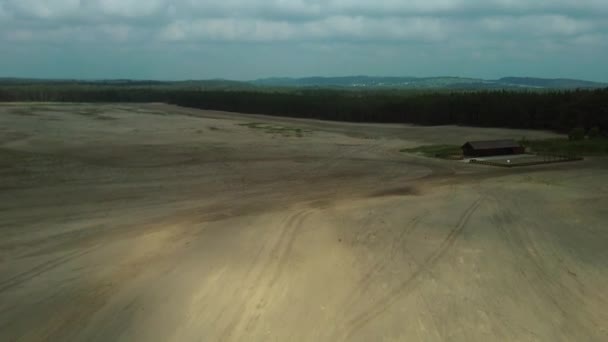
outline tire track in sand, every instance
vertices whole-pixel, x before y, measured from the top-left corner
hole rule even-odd
[[[366,310],[347,321],[346,328],[346,332],[341,340],[351,340],[354,334],[364,327],[367,324],[384,313],[399,299],[408,294],[415,282],[421,274],[429,270],[450,250],[466,227],[469,221],[482,202],[483,197],[480,197],[469,206],[461,215],[456,225],[452,228],[439,247],[425,259],[415,271],[395,288],[382,297]]]
[[[301,210],[285,218],[280,234],[274,243],[262,247],[251,267],[242,282],[243,286],[238,291],[246,298],[240,309],[223,331],[219,338],[220,341],[235,340],[244,340],[243,335],[254,330],[256,324],[264,312],[275,285],[283,273],[287,264],[298,233],[304,221],[312,212],[311,210]],[[267,255],[263,255],[266,249],[270,249]]]
[[[585,292],[584,285],[578,288],[570,286],[559,278],[559,272],[550,271],[554,266],[551,261],[555,262],[553,258],[547,256],[549,249],[538,246],[539,241],[551,241],[551,239],[540,239],[531,234],[531,231],[540,231],[531,223],[527,222],[525,227],[521,222],[515,222],[507,226],[499,220],[495,220],[494,224],[505,237],[515,255],[522,259],[520,271],[522,276],[538,297],[555,307],[566,320],[572,331],[579,330],[587,330],[586,326],[590,325],[594,328],[601,326],[600,320],[595,318],[586,305],[585,299],[591,295]],[[510,198],[504,195],[500,197],[493,193],[491,197],[494,210],[499,213],[501,208],[513,206],[517,209],[517,217],[529,217],[515,198]],[[560,264],[557,268],[569,273],[568,267]],[[578,307],[574,315],[570,307]],[[595,295],[595,301],[603,301],[600,297]],[[501,203],[509,200],[508,206]]]
[[[76,258],[81,257],[92,252],[95,248],[90,248],[85,250],[73,252],[40,264],[35,266],[28,270],[0,282],[0,293],[22,284],[42,274],[50,271]]]
[[[390,247],[388,250],[388,255],[375,263],[364,273],[357,287],[352,290],[346,297],[346,303],[344,306],[349,310],[355,307],[358,299],[366,293],[373,282],[375,275],[379,274],[386,269],[397,253],[400,248],[407,241],[407,237],[416,229],[422,217],[428,213],[424,213],[423,215],[416,216],[407,223],[406,227],[399,232],[397,236],[392,242]]]

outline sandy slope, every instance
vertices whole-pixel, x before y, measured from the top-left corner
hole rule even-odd
[[[508,170],[421,158],[398,153],[398,149],[423,143],[457,143],[467,139],[547,136],[551,133],[453,127],[424,128],[401,125],[360,125],[198,111],[157,104],[135,105],[86,105],[14,104],[0,107],[0,341],[41,341],[214,341],[329,341],[352,340],[486,341],[490,340],[599,341],[608,340],[608,183],[607,160],[598,159],[556,166]],[[276,133],[241,125],[254,122],[280,126]],[[300,138],[291,129],[302,128]]]

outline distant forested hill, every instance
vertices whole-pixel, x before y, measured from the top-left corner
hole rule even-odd
[[[481,90],[463,89],[457,90],[365,89],[361,90],[299,87],[295,88],[280,88],[258,87],[239,82],[221,81],[154,82],[150,81],[90,81],[24,82],[16,79],[0,83],[0,101],[115,102],[163,102],[195,108],[281,116],[360,122],[410,123],[424,125],[441,125],[450,124],[475,126],[544,129],[567,132],[576,127],[590,128],[597,127],[605,134],[608,130],[608,89],[548,90],[541,91],[521,90]]]
[[[319,77],[297,78],[271,78],[255,80],[250,83],[261,86],[284,87],[313,87],[322,88],[326,87],[343,88],[388,88],[411,89],[475,89],[479,90],[488,89],[524,89],[528,88],[539,89],[567,89],[590,88],[601,88],[608,87],[608,84],[588,81],[565,79],[551,79],[516,77],[507,77],[496,80],[488,80],[472,78],[448,77],[429,77],[425,78],[407,77],[380,77],[358,76],[349,76],[345,77]]]
[[[163,81],[153,80],[140,80],[120,79],[98,80],[54,79],[37,79],[15,78],[0,78],[0,86],[27,86],[36,87],[71,86],[96,86],[105,87],[109,86],[127,88],[146,88],[169,89],[188,89],[211,90],[240,90],[257,88],[255,86],[247,82],[218,79],[208,80]]]
[[[219,79],[207,80],[170,81],[117,79],[103,80],[83,80],[61,79],[54,80],[40,79],[0,78],[0,85],[72,85],[136,87],[156,87],[176,89],[231,90],[276,90],[280,88],[319,88],[353,90],[384,90],[388,89],[403,90],[542,90],[588,89],[607,88],[608,84],[588,81],[567,79],[549,79],[522,77],[507,77],[496,80],[488,80],[473,78],[451,77],[427,77],[423,78],[411,77],[381,77],[359,76],[347,76],[345,77],[318,77],[296,78],[269,78],[250,81],[236,81]]]
[[[532,87],[550,89],[567,89],[590,88],[599,88],[608,87],[608,84],[581,80],[567,79],[544,79],[540,78],[518,77],[505,77],[498,80],[499,83],[507,85],[516,85],[522,87]]]

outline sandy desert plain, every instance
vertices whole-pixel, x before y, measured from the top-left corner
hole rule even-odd
[[[0,105],[0,341],[608,341],[608,158],[595,157],[581,162],[508,169],[430,158],[399,152],[404,148],[430,144],[458,144],[470,140],[505,138],[543,138],[557,135],[549,132],[448,126],[420,127],[406,125],[341,123],[195,110],[160,104],[79,104],[13,103]]]

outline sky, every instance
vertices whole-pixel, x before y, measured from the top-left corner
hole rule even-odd
[[[0,77],[107,79],[119,78],[173,80],[219,78],[241,80],[271,77],[337,76],[354,75],[395,76],[456,76],[494,79],[506,76],[522,76],[556,78],[574,78],[608,82],[608,0],[272,0],[0,0]]]

